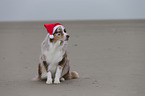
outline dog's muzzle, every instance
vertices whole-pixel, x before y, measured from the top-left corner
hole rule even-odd
[[[68,35],[66,35],[66,40],[69,40],[70,36]]]

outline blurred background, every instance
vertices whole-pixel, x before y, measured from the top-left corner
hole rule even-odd
[[[145,13],[144,9],[145,9],[144,3],[145,5],[145,0],[0,0],[0,21],[37,21],[56,20],[101,20],[128,19],[145,19]]]

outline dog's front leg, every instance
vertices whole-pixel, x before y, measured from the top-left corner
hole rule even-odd
[[[48,71],[47,75],[47,79],[46,84],[52,84],[52,76],[50,71]]]
[[[46,84],[52,84],[52,74],[51,73],[48,69],[48,65],[46,61],[43,61],[43,63],[44,67],[47,72],[46,77],[47,75],[47,79]]]
[[[57,69],[55,75],[54,83],[57,84],[61,83],[60,82],[61,75],[63,67],[59,65],[58,64]]]

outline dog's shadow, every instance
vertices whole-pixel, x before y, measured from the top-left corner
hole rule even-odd
[[[63,85],[61,84],[65,85],[72,84],[74,83],[76,79],[67,80],[63,81],[59,81],[61,82],[58,84],[53,84],[55,83],[50,84],[46,84],[46,80],[48,79],[43,79],[39,80],[36,81],[32,80],[33,82],[33,83],[37,84],[41,84],[52,85]],[[53,80],[53,82],[54,82],[54,81]]]

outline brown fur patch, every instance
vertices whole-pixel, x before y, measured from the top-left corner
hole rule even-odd
[[[46,57],[47,56],[43,55],[44,60],[46,61]]]
[[[63,66],[64,66],[66,61],[66,57],[64,57],[58,64],[58,65]]]
[[[47,72],[48,72],[48,65],[46,61],[43,61],[43,64]]]
[[[65,80],[70,80],[71,78],[70,72],[69,71],[63,76]]]
[[[73,71],[71,73],[71,77],[72,79],[76,79],[80,77],[79,76],[77,72]]]
[[[79,78],[79,77],[78,73],[74,71],[70,72],[68,70],[67,75],[66,73],[63,77],[66,79],[64,80],[77,79]]]
[[[41,78],[42,73],[41,68],[41,64],[38,64],[38,78]]]
[[[42,74],[47,73],[46,69],[44,65],[43,64],[41,68],[42,70]]]

